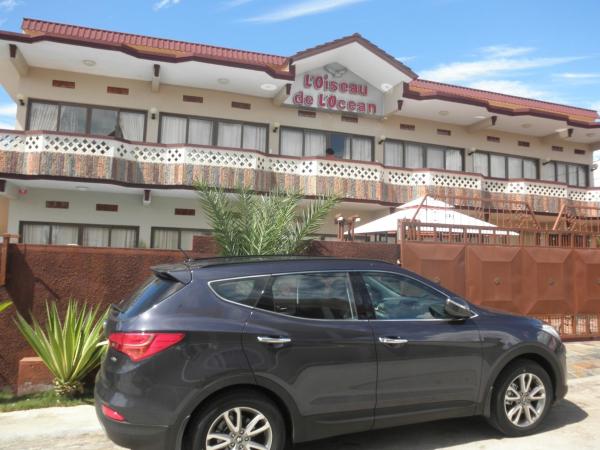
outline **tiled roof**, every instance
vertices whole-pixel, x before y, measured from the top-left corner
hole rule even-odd
[[[79,42],[98,43],[110,46],[124,46],[146,52],[155,52],[164,56],[168,55],[174,58],[199,57],[221,61],[227,61],[256,66],[263,66],[287,72],[288,61],[287,57],[200,44],[111,31],[57,23],[25,18],[22,24],[23,31],[30,36],[54,36]]]
[[[532,110],[569,117],[573,119],[588,122],[593,122],[599,117],[597,112],[593,110],[569,106],[555,103],[481,90],[420,79],[416,79],[409,83],[409,89],[414,92],[418,93],[421,98],[434,98],[436,97],[448,100],[456,99],[458,101],[463,100],[467,101],[471,100],[484,102],[492,106],[496,106],[500,108],[512,109],[516,112],[526,112],[526,110]]]
[[[298,52],[291,57],[292,61],[299,60],[305,58],[337,48],[351,43],[356,42],[362,45],[386,61],[411,78],[417,78],[417,74],[413,72],[410,68],[402,63],[402,62],[368,40],[358,33],[353,34]]]
[[[22,23],[23,39],[38,40],[45,39],[124,51],[139,57],[171,61],[195,60],[265,71],[274,77],[292,80],[294,76],[293,62],[355,42],[360,44],[391,64],[413,79],[406,85],[405,96],[420,100],[437,98],[442,100],[481,105],[491,110],[507,114],[529,114],[550,118],[565,119],[569,122],[586,126],[600,126],[596,121],[599,117],[596,111],[537,100],[418,79],[414,72],[395,58],[357,33],[299,52],[290,57],[281,56],[194,43],[144,36],[25,18]],[[14,38],[15,33],[3,33]]]

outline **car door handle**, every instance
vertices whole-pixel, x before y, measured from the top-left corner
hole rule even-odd
[[[385,345],[391,346],[398,345],[402,345],[407,343],[408,341],[407,339],[403,339],[398,337],[389,337],[385,336],[387,337],[379,337],[379,342]]]
[[[287,344],[291,343],[291,339],[287,337],[282,337],[262,336],[258,336],[257,338],[258,342],[265,344]]]

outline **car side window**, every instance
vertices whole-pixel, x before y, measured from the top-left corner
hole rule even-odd
[[[259,308],[290,316],[314,319],[339,320],[357,319],[348,273],[340,272],[312,273],[277,275],[272,276],[270,284],[256,306]]]
[[[390,273],[369,272],[362,274],[365,286],[371,299],[376,319],[383,320],[407,320],[442,319],[449,318],[444,309],[447,297],[443,294],[433,289],[421,282],[412,278]]]
[[[211,282],[210,285],[211,289],[219,296],[227,300],[249,306],[254,306],[262,293],[265,285],[268,279],[268,276],[262,276],[260,277],[254,277],[235,279],[216,281]]]

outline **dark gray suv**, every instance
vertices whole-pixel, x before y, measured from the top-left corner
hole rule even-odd
[[[253,450],[280,450],[293,443],[411,423],[464,416],[483,415],[504,434],[516,436],[532,433],[542,422],[553,402],[566,395],[565,349],[555,329],[537,320],[480,308],[422,277],[382,261],[295,257],[213,258],[155,267],[153,276],[128,300],[113,307],[105,326],[110,347],[96,380],[96,411],[110,438],[119,445],[136,449]]]

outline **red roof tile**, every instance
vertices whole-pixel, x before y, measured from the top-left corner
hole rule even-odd
[[[355,42],[360,44],[386,61],[411,78],[417,78],[417,74],[413,72],[410,68],[402,63],[402,62],[368,40],[358,33],[353,34],[298,52],[291,57],[292,61],[299,60],[305,58],[334,49]]]
[[[195,43],[110,31],[24,18],[22,28],[26,34],[36,36],[42,35],[59,37],[77,41],[94,42],[112,46],[127,46],[149,51],[155,50],[161,53],[171,52],[172,56],[182,58],[195,56],[199,57],[267,67],[287,72],[288,61],[287,57],[220,47]]]
[[[356,41],[412,78],[418,77],[408,67],[357,33],[299,52],[289,57],[226,48],[214,46],[90,28],[25,18],[21,27],[25,33],[22,39],[46,39],[72,43],[76,45],[88,45],[124,51],[139,57],[172,61],[184,61],[189,59],[242,67],[265,71],[275,77],[293,80],[294,76],[293,61],[306,58]],[[596,111],[537,100],[418,79],[414,79],[406,85],[405,96],[419,100],[436,98],[448,101],[476,104],[501,113],[510,114],[531,114],[536,116],[566,120],[572,124],[600,128],[600,124],[595,122],[600,117]],[[2,32],[6,36],[16,37],[15,33]]]
[[[463,100],[477,100],[491,104],[500,105],[504,105],[509,108],[512,107],[517,109],[522,108],[530,110],[534,110],[557,114],[574,118],[585,121],[593,122],[599,117],[598,112],[593,110],[575,107],[549,102],[504,94],[436,82],[419,79],[409,82],[409,88],[412,90],[417,90],[421,93],[423,98],[432,97],[440,97],[444,99],[450,99],[454,98],[458,101]]]

